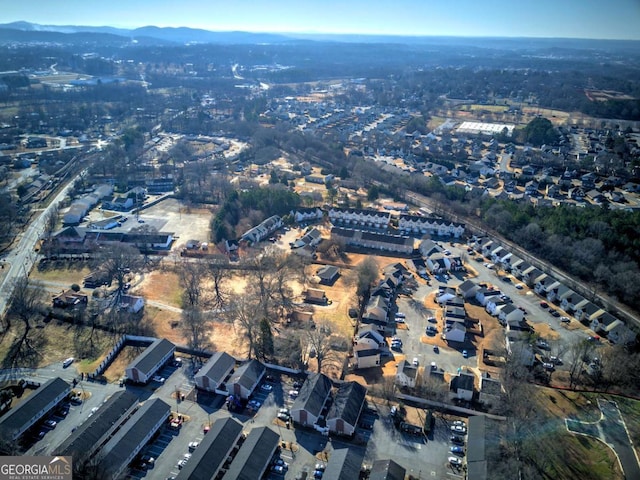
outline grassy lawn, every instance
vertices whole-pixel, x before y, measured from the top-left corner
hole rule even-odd
[[[568,432],[565,427],[565,418],[581,421],[592,422],[599,420],[601,415],[594,395],[571,392],[558,391],[546,388],[539,388],[536,392],[536,399],[543,418],[537,430],[540,436],[530,439],[530,447],[533,451],[536,469],[542,474],[542,478],[555,479],[566,479],[595,480],[604,478],[611,479],[622,479],[623,476],[614,453],[608,446],[596,439]],[[589,430],[590,425],[578,424],[576,428],[585,433],[597,433],[597,429]]]
[[[34,268],[30,274],[30,279],[38,281],[68,284],[68,288],[74,283],[82,286],[83,280],[92,270],[83,262],[50,262],[48,266],[44,268]]]

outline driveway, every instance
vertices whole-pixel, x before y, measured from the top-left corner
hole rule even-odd
[[[600,440],[613,449],[618,458],[624,473],[626,479],[640,479],[640,465],[630,440],[626,425],[615,402],[598,399],[598,405],[602,413],[601,419],[597,422],[580,422],[566,419],[566,424],[568,431],[577,434],[592,436]]]

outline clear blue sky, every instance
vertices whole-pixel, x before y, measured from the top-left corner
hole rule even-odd
[[[185,26],[219,31],[240,30],[254,32],[368,33],[375,34],[477,36],[540,37],[559,37],[640,40],[640,0],[284,0],[5,0],[0,11],[0,23],[22,20],[43,24],[64,25],[105,25],[129,28],[149,25],[164,26]]]

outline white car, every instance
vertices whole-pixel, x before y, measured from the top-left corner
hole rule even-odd
[[[163,384],[165,382],[165,378],[156,375],[151,379],[154,381]]]
[[[192,451],[196,449],[199,445],[199,442],[195,441],[193,441],[188,444],[188,447],[191,452]]]
[[[291,398],[295,398],[299,395],[299,391],[297,390],[290,390],[288,393]]]
[[[417,357],[414,357],[412,361],[413,366],[417,366],[419,365],[419,361]]]
[[[272,385],[266,384],[262,384],[260,388],[263,391],[267,392],[271,392],[273,389]]]
[[[452,465],[457,466],[461,466],[462,464],[462,460],[459,458],[451,456],[452,457],[448,457],[448,462]]]
[[[450,428],[452,432],[462,434],[466,434],[466,427],[463,425],[452,425]]]

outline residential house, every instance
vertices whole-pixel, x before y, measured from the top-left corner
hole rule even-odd
[[[595,319],[606,312],[603,309],[589,301],[585,299],[581,302],[575,307],[574,317],[578,320],[587,323],[591,323]]]
[[[312,288],[308,288],[305,292],[305,302],[310,303],[322,305],[326,305],[328,303],[328,299],[324,290]]]
[[[439,286],[438,292],[436,293],[435,298],[436,302],[441,305],[446,304],[450,300],[456,297],[457,293],[455,289],[449,287]]]
[[[531,268],[531,264],[525,261],[522,261],[518,263],[512,263],[512,268],[511,273],[515,276],[520,279],[522,279],[524,272]]]
[[[268,218],[256,226],[248,230],[241,236],[241,240],[247,241],[251,244],[259,243],[284,225],[283,221],[277,214]]]
[[[477,290],[475,298],[483,307],[486,306],[488,301],[492,299],[499,298],[501,294],[500,290],[494,289],[490,289],[483,287],[481,287]]]
[[[252,359],[242,365],[233,372],[227,383],[227,390],[235,396],[245,399],[249,398],[266,373],[266,369],[264,365],[255,359]]]
[[[457,286],[456,291],[462,298],[467,299],[474,298],[479,288],[477,284],[472,280],[468,279],[463,282]]]
[[[53,297],[52,304],[53,302],[53,307],[65,309],[66,308],[70,308],[81,306],[86,306],[88,299],[88,295],[84,294],[70,290],[66,290],[68,291],[63,291],[59,294]]]
[[[501,294],[500,296],[496,296],[490,297],[487,301],[485,305],[485,309],[489,314],[493,316],[497,316],[499,312],[499,309],[506,305],[508,302],[503,299]]]
[[[355,368],[360,369],[376,367],[380,367],[380,350],[376,348],[374,349],[359,349],[354,351]]]
[[[634,331],[629,328],[623,323],[617,323],[615,322],[606,327],[606,333],[608,340],[614,344],[621,344],[623,345],[631,343],[636,339],[637,335]]]
[[[99,448],[105,444],[131,415],[140,407],[140,401],[137,395],[129,391],[122,389],[110,396],[99,408],[97,412],[82,423],[58,446],[48,453],[61,456],[73,456],[75,462],[88,458],[92,458]]]
[[[302,223],[313,222],[322,220],[323,216],[323,212],[320,208],[316,207],[310,208],[297,208],[296,210],[292,210],[290,213],[291,216],[296,223]]]
[[[501,400],[502,390],[502,385],[500,381],[491,377],[486,373],[482,373],[480,378],[479,399],[480,402],[486,405],[493,406],[498,405]]]
[[[157,339],[148,347],[131,363],[125,368],[125,375],[127,379],[135,383],[147,383],[156,372],[167,363],[169,359],[173,357],[176,348],[174,344],[165,339]]]
[[[561,308],[566,312],[571,313],[575,312],[577,305],[578,305],[585,301],[584,297],[571,290],[565,294],[561,299],[560,304]]]
[[[67,397],[71,390],[71,386],[60,378],[56,377],[47,381],[39,387],[30,395],[16,406],[0,417],[0,438],[9,441],[15,441],[20,437],[30,428],[46,416]]]
[[[238,421],[230,417],[217,419],[212,425],[208,433],[203,437],[198,446],[193,452],[190,459],[182,468],[176,477],[176,480],[198,480],[219,478],[219,475],[234,450],[238,450],[238,444],[242,437],[243,425]]]
[[[330,397],[332,386],[331,380],[323,374],[312,373],[303,384],[296,399],[290,409],[290,414],[293,421],[298,424],[304,426],[311,426],[317,424]]]
[[[451,383],[451,389],[456,393],[456,398],[463,400],[472,401],[474,393],[474,389],[475,375],[469,372],[461,372],[456,376],[452,376]]]
[[[392,460],[377,460],[373,462],[369,478],[369,480],[404,480],[406,476],[406,469]]]
[[[568,287],[560,282],[556,282],[556,284],[554,284],[547,289],[547,293],[546,297],[547,301],[555,303],[560,304],[565,295],[569,294],[573,291]]]
[[[395,379],[395,383],[401,386],[413,388],[416,386],[416,383],[418,368],[407,361],[403,359],[397,365],[397,369]]]
[[[325,265],[319,269],[316,273],[320,280],[320,283],[324,285],[333,285],[340,275],[340,270],[335,266],[329,265]]]
[[[321,232],[317,228],[313,227],[299,239],[295,240],[291,246],[292,248],[313,247],[317,246],[322,240]]]
[[[328,213],[329,219],[334,225],[338,224],[354,228],[363,227],[382,229],[388,228],[390,221],[391,214],[388,212],[384,212],[373,210],[342,208],[332,207]]]
[[[224,476],[225,479],[251,480],[264,478],[267,471],[270,467],[277,449],[280,447],[280,438],[278,434],[268,426],[253,428],[249,433],[237,452]]]
[[[197,388],[207,391],[212,392],[221,387],[225,382],[228,377],[232,372],[235,366],[235,359],[225,352],[215,352],[207,362],[200,369],[194,378]]]
[[[436,236],[459,238],[464,234],[465,229],[465,225],[447,221],[436,217],[405,215],[400,215],[398,223],[399,230],[407,234],[414,235],[418,234],[422,235],[426,234]]]
[[[129,313],[137,313],[141,311],[144,307],[145,303],[144,298],[140,296],[126,295],[121,295],[119,301],[117,308],[122,311],[125,311]]]
[[[336,227],[331,228],[331,238],[344,241],[346,245],[387,252],[391,252],[403,255],[409,255],[413,253],[414,247],[414,240],[410,237],[357,230],[353,230]]]
[[[523,272],[522,279],[527,285],[531,286],[535,285],[536,281],[542,276],[546,274],[537,268],[532,266]]]
[[[359,478],[362,466],[363,458],[363,454],[352,448],[343,448],[339,449],[334,449],[329,458],[323,475],[322,476],[323,480],[355,480]]]
[[[354,350],[361,350],[378,349],[387,346],[384,337],[375,328],[370,325],[360,327],[354,341]]]
[[[427,268],[426,264],[422,258],[413,258],[415,259],[411,259],[407,260],[409,267],[419,275],[422,276],[422,275],[426,275],[427,272]]]
[[[420,242],[419,249],[421,255],[425,258],[427,258],[434,254],[436,254],[444,252],[444,248],[432,240],[424,240]]]
[[[448,258],[441,254],[435,254],[426,259],[426,264],[428,269],[431,273],[436,274],[444,273],[450,271],[451,264]]]
[[[614,316],[607,312],[603,312],[602,314],[590,320],[589,326],[591,330],[601,335],[606,335],[610,329],[615,329],[618,324],[623,324],[623,322]]]
[[[353,436],[357,427],[359,418],[366,401],[366,397],[367,389],[356,382],[344,382],[339,388],[335,396],[333,404],[327,417],[327,425],[332,433],[348,436]]]
[[[509,331],[505,338],[505,344],[508,355],[512,356],[518,363],[527,366],[532,366],[535,361],[535,354],[532,347],[529,342],[529,336],[525,332],[513,331]]]
[[[466,333],[466,328],[463,323],[459,322],[455,322],[445,329],[443,336],[444,339],[447,343],[452,342],[462,343],[465,341]]]
[[[554,278],[544,274],[538,277],[534,285],[534,292],[541,296],[546,297],[548,290],[555,284],[559,284]]]
[[[123,472],[162,426],[167,423],[172,408],[160,398],[148,399],[115,434],[105,445],[101,450],[99,465],[99,470],[103,477],[114,480],[121,477]]]
[[[524,320],[524,312],[516,307],[512,303],[508,303],[500,307],[498,314],[498,319],[502,325],[507,325],[507,323],[515,321],[520,322]]]

